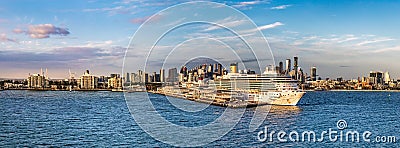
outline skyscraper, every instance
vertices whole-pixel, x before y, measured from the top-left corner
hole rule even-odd
[[[163,82],[161,83],[165,82],[165,70],[164,69],[160,69],[160,82]]]
[[[312,67],[311,70],[310,75],[311,73],[310,77],[311,75],[311,80],[314,81],[318,80],[317,79],[316,76],[317,78],[317,68],[316,67]]]
[[[221,76],[223,73],[222,66],[219,62],[218,64],[218,68],[217,66],[218,72],[218,76]]]
[[[128,82],[132,83],[136,81],[135,80],[136,74],[134,73],[130,73],[130,81]]]
[[[131,81],[130,73],[126,73],[125,80],[126,83],[132,82]]]
[[[280,75],[283,71],[283,62],[279,62],[279,67],[278,72]]]
[[[212,78],[213,73],[214,69],[214,68],[212,64],[209,64],[208,68],[207,66],[207,70],[206,77],[208,78]]]
[[[291,70],[291,60],[290,59],[286,59],[286,67],[285,71],[286,69],[286,74],[290,74],[289,73]]]
[[[150,81],[149,76],[149,74],[148,73],[144,73],[143,76],[143,83],[148,83]]]
[[[168,78],[168,82],[173,82],[178,81],[176,80],[178,76],[177,72],[177,68],[171,68],[170,70],[169,68]]]
[[[379,71],[371,71],[370,73],[369,80],[370,78],[370,83],[377,84],[382,84],[383,82],[383,73]]]
[[[139,83],[141,83],[145,82],[145,78],[146,79],[144,75],[142,70],[138,70]]]
[[[211,64],[210,63],[207,69],[208,74],[209,73],[213,72],[213,65]]]
[[[296,80],[298,80],[298,57],[294,57],[294,70],[295,74],[294,75]]]
[[[385,72],[383,77],[384,81],[385,84],[389,84],[391,80],[390,81],[390,77],[389,72]]]
[[[156,77],[157,73],[155,72],[153,72],[152,77],[152,82],[157,82],[157,78]]]

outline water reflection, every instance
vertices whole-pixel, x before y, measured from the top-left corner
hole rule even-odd
[[[271,106],[269,113],[270,115],[272,114],[277,116],[284,117],[290,115],[296,115],[300,113],[301,112],[301,108],[297,106],[278,106],[275,105]]]
[[[271,105],[270,108],[268,115],[266,119],[266,122],[273,126],[288,127],[289,127],[295,123],[299,115],[302,111],[300,107],[296,106],[279,106]]]

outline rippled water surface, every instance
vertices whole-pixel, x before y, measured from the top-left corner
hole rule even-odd
[[[297,106],[276,106],[272,107],[266,119],[260,127],[254,132],[249,132],[248,127],[255,108],[249,108],[234,129],[220,139],[205,146],[282,146],[315,147],[329,146],[336,147],[372,146],[399,147],[400,132],[399,128],[400,100],[400,93],[392,92],[308,92],[302,99]],[[136,124],[129,111],[122,93],[112,92],[80,92],[46,91],[6,91],[0,91],[0,147],[47,146],[65,146],[80,147],[84,146],[105,147],[115,146],[126,147],[155,147],[160,146],[164,147],[168,145],[154,139],[145,132]],[[275,138],[271,141],[260,142],[257,138],[258,133],[266,127],[271,131],[299,132],[312,130],[319,134],[325,130],[331,129],[338,130],[337,124],[338,120],[345,120],[347,124],[347,131],[351,130],[360,132],[371,131],[371,142],[351,142],[339,141],[333,142],[328,139],[320,142],[307,141],[303,142],[281,142]],[[150,93],[150,97],[163,117],[176,124],[187,126],[195,126],[204,125],[219,117],[224,111],[224,107],[211,106],[200,112],[187,114],[177,109],[162,96]],[[379,143],[375,141],[375,136],[396,136],[396,143]],[[176,100],[191,105],[201,105],[200,103],[180,99]]]

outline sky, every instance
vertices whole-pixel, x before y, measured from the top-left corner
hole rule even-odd
[[[369,71],[389,71],[392,79],[400,78],[400,70],[398,61],[400,53],[400,32],[398,28],[400,24],[400,1],[386,0],[306,0],[228,1],[212,1],[226,5],[225,9],[210,7],[210,11],[195,11],[200,10],[195,6],[190,10],[169,7],[188,1],[168,0],[164,1],[144,0],[75,0],[65,1],[43,0],[1,0],[0,5],[0,78],[25,78],[30,74],[39,73],[41,68],[48,69],[50,78],[68,78],[70,70],[79,76],[88,68],[94,75],[108,75],[112,73],[121,73],[122,65],[127,47],[140,48],[140,50],[131,50],[127,55],[131,61],[124,62],[134,66],[126,71],[134,72],[138,69],[143,68],[143,62],[148,54],[149,48],[140,46],[141,43],[152,43],[151,39],[159,36],[162,30],[166,30],[169,24],[173,25],[198,18],[207,19],[221,26],[238,30],[256,49],[257,59],[264,62],[259,66],[264,67],[266,63],[274,64],[294,56],[299,56],[299,64],[306,73],[310,73],[310,67],[315,66],[320,77],[325,78],[334,78],[341,77],[350,79],[368,75]],[[230,41],[232,33],[221,31],[221,27],[208,24],[189,24],[172,31],[160,41],[149,60],[149,65],[159,65],[168,61],[171,65],[164,65],[165,69],[184,63],[197,55],[210,57],[223,62],[231,62],[236,53],[246,52],[243,45],[239,45],[235,40]],[[273,56],[268,52],[258,52],[258,49],[272,50]],[[231,48],[238,48],[232,55],[227,45]],[[257,40],[263,37],[269,42],[267,43]],[[250,55],[243,60],[251,60]],[[148,71],[158,71],[154,67]],[[250,28],[256,28],[261,34]],[[146,21],[149,17],[153,21]],[[162,58],[168,55],[168,59]],[[249,30],[254,32],[245,32]]]

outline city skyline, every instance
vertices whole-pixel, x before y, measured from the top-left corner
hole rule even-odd
[[[186,1],[136,1],[132,0],[110,1],[73,1],[65,3],[44,0],[38,1],[1,1],[0,11],[0,78],[24,78],[42,68],[49,68],[51,78],[68,78],[68,69],[78,73],[89,68],[92,73],[108,75],[112,73],[120,73],[122,68],[122,61],[126,47],[132,35],[147,18],[157,12],[168,7]],[[400,77],[400,71],[396,62],[400,49],[398,42],[400,35],[395,31],[400,24],[398,17],[400,9],[400,2],[388,1],[254,1],[229,2],[216,1],[234,7],[250,17],[259,28],[267,39],[274,55],[276,64],[294,56],[301,57],[299,64],[308,74],[311,67],[317,67],[319,75],[323,78],[333,78],[342,77],[349,79],[365,76],[371,71],[389,71],[394,80]],[[240,25],[240,21],[233,18],[218,21],[219,23],[230,26]],[[215,30],[211,26],[206,31]],[[143,56],[146,52],[138,52]]]
[[[168,69],[168,73],[165,72],[165,69],[160,69],[159,73],[155,72],[147,72],[140,70],[136,72],[127,72],[122,74],[114,73],[108,76],[102,75],[92,75],[89,70],[85,70],[83,74],[78,76],[73,72],[69,72],[69,78],[65,79],[51,79],[47,69],[38,73],[29,74],[28,78],[21,80],[17,79],[1,81],[0,89],[29,90],[89,90],[96,91],[100,90],[117,91],[122,91],[123,87],[134,89],[136,91],[144,91],[140,86],[146,86],[146,89],[155,90],[160,86],[187,86],[207,84],[211,81],[229,80],[229,76],[248,76],[252,77],[256,75],[260,77],[269,77],[273,75],[276,77],[288,78],[297,82],[302,89],[319,91],[324,90],[393,90],[399,89],[400,79],[391,79],[389,72],[375,71],[370,71],[369,76],[361,76],[356,79],[346,80],[341,77],[335,78],[329,78],[323,79],[318,75],[316,67],[310,67],[310,74],[306,73],[305,69],[301,69],[298,64],[299,57],[293,57],[293,69],[290,68],[291,59],[286,59],[287,65],[283,65],[283,62],[279,62],[279,66],[268,65],[263,74],[257,74],[254,70],[240,68],[237,62],[230,64],[229,69],[227,69],[217,62],[204,59],[197,61],[192,61],[181,67],[179,71],[176,67]],[[198,63],[201,61],[208,61],[205,63]]]
[[[322,77],[318,74],[317,70],[318,68],[314,66],[305,69],[301,67],[298,63],[299,57],[294,57],[291,59],[286,59],[284,65],[282,61],[277,65],[268,65],[264,71],[257,73],[253,69],[241,67],[238,66],[238,62],[231,63],[227,70],[222,64],[212,60],[203,58],[195,59],[186,63],[180,67],[179,73],[182,73],[182,71],[191,70],[195,69],[196,72],[198,68],[202,67],[209,71],[213,72],[218,69],[217,73],[220,75],[223,73],[242,73],[265,74],[266,71],[270,71],[272,70],[279,74],[290,76],[294,79],[300,80],[300,77],[304,77],[302,81],[333,80],[340,79],[350,81],[358,80],[366,78],[371,77],[371,73],[380,73],[382,77],[384,73],[386,82],[392,81],[396,81],[400,80],[400,79],[396,78],[390,76],[390,72],[388,71],[371,70],[365,75],[361,75],[356,78],[348,79],[343,79],[343,77]],[[106,76],[114,77],[117,75],[123,79],[127,82],[134,80],[137,74],[142,75],[146,74],[146,82],[148,76],[149,81],[156,82],[167,82],[167,79],[179,79],[178,71],[177,67],[167,67],[168,73],[165,73],[166,67],[164,67],[158,71],[143,71],[141,68],[136,71],[126,71],[122,73],[116,72],[109,72],[106,74],[92,74],[90,75],[101,77],[108,77]],[[39,72],[28,73],[28,77],[33,76],[42,76],[48,79],[60,80],[65,79],[72,79],[89,74],[89,69],[84,70],[82,74],[74,72],[68,71],[68,77],[62,78],[50,78],[49,73],[47,68],[41,68]],[[24,78],[18,78],[14,79],[7,79],[10,80],[15,80],[26,79]],[[294,64],[291,64],[292,59]],[[235,68],[232,69],[233,64]],[[213,70],[209,70],[210,67]],[[296,73],[300,72],[301,74]]]

